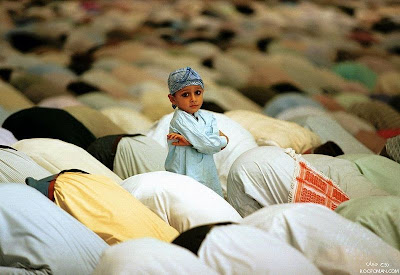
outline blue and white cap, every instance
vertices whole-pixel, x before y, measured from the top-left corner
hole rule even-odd
[[[170,94],[172,95],[186,86],[197,85],[201,86],[204,90],[204,84],[200,76],[196,71],[189,67],[185,67],[187,68],[182,68],[170,73],[168,80],[168,86]]]

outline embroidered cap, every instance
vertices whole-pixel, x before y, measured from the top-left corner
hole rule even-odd
[[[204,84],[200,76],[196,71],[189,67],[185,67],[187,68],[182,68],[170,73],[168,80],[168,86],[170,94],[172,95],[176,92],[187,86],[195,85],[199,85],[200,86],[204,89]]]

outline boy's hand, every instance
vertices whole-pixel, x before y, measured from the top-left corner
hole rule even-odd
[[[227,141],[227,145],[229,143],[229,139],[228,136],[226,136],[223,132],[219,131],[219,135],[222,136],[226,137]],[[226,146],[222,148],[220,149],[222,150],[226,148]]]
[[[187,146],[191,145],[185,138],[185,137],[179,134],[175,133],[171,133],[167,135],[167,140],[178,140],[174,142],[172,142],[172,145],[179,146]]]

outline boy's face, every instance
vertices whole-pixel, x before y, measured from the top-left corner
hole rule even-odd
[[[190,86],[187,86],[178,91],[173,95],[168,95],[169,98],[171,103],[175,105],[182,110],[192,114],[198,111],[201,107],[203,103],[203,96],[204,90],[198,85],[194,85]]]

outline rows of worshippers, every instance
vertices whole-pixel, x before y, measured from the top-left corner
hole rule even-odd
[[[399,7],[375,3],[336,1],[337,6],[316,4],[309,1],[177,1],[165,6],[161,1],[1,1],[0,6],[0,222],[0,273],[109,274],[135,273],[212,274],[307,274],[399,272],[400,246],[400,89],[399,26],[394,19]],[[370,263],[382,264],[372,270]]]

